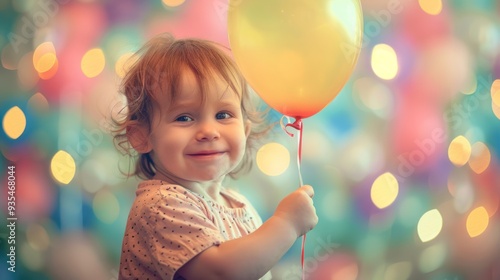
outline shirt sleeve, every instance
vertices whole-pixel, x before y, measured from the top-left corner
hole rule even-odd
[[[172,279],[176,272],[181,267],[195,256],[213,245],[218,245],[224,241],[220,231],[214,223],[210,213],[206,208],[200,198],[186,191],[171,191],[176,186],[170,186],[159,191],[161,199],[156,202],[144,208],[143,221],[150,226],[145,227],[146,231],[146,241],[151,249],[151,256],[153,259],[153,264],[164,279]]]

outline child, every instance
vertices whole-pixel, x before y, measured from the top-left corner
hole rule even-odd
[[[280,202],[273,216],[263,223],[250,202],[241,195],[223,186],[226,175],[233,177],[239,172],[246,170],[251,162],[251,148],[259,134],[258,126],[262,118],[251,105],[247,84],[228,54],[219,46],[212,42],[194,39],[176,40],[170,34],[153,38],[139,52],[140,57],[127,74],[123,83],[123,90],[128,102],[126,117],[120,122],[115,139],[120,145],[129,144],[139,155],[135,175],[147,179],[139,184],[134,202],[130,211],[123,241],[118,279],[271,279],[269,271],[300,236],[312,229],[318,221],[312,201],[313,189],[309,186],[303,186],[286,197]]]

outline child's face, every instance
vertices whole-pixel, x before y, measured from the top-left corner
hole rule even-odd
[[[153,151],[153,158],[157,167],[177,181],[179,180],[200,182],[221,180],[239,164],[245,152],[246,144],[246,139],[250,130],[250,123],[243,120],[240,98],[232,90],[225,81],[215,76],[212,83],[207,90],[204,103],[195,77],[191,71],[184,71],[179,92],[175,100],[168,109],[163,108],[161,114],[156,110],[152,127],[152,133],[150,141]],[[170,180],[157,172],[157,179]]]

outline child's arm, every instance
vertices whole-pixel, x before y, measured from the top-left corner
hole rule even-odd
[[[254,232],[241,238],[231,240],[223,243],[218,246],[213,246],[198,255],[180,268],[178,274],[189,280],[204,279],[258,279],[267,273],[291,247],[297,238],[312,229],[316,224],[318,220],[311,198],[314,192],[311,186],[303,186],[283,199],[278,206],[273,216]]]

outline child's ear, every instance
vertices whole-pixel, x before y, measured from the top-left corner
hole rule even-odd
[[[137,125],[134,125],[127,127],[126,133],[129,142],[136,151],[143,154],[150,152],[152,150],[152,146],[150,142],[149,137],[148,129],[142,126]]]
[[[252,126],[252,122],[248,119],[244,121],[245,132],[245,136],[248,137],[251,131]]]

